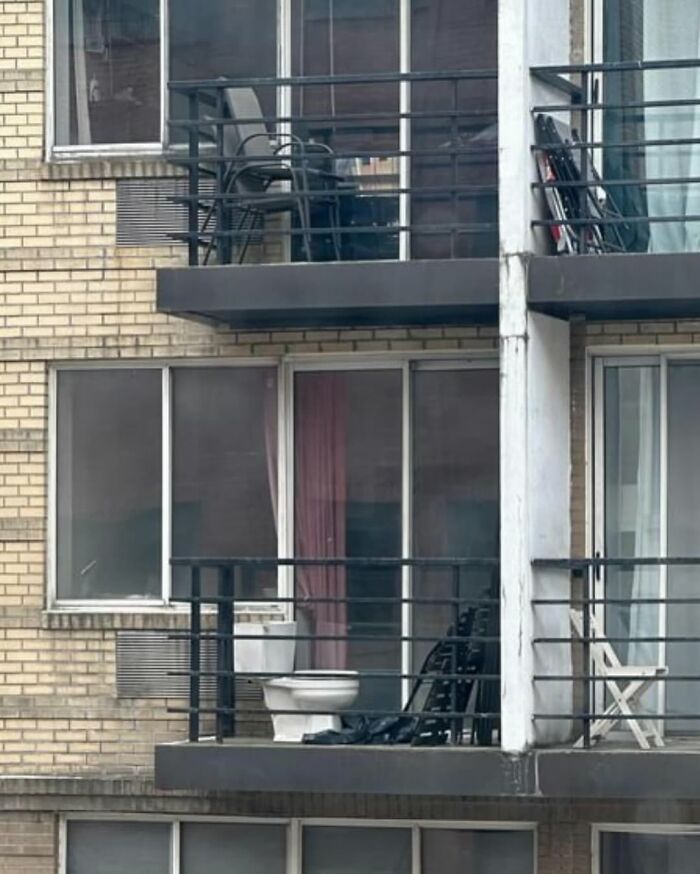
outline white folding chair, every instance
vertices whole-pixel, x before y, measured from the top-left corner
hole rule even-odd
[[[668,668],[664,666],[622,665],[614,649],[599,628],[595,617],[591,616],[589,626],[589,644],[591,659],[597,673],[603,678],[612,700],[601,718],[591,723],[590,738],[592,743],[598,742],[606,736],[617,723],[622,723],[632,732],[641,749],[650,749],[649,739],[658,747],[663,747],[664,743],[653,719],[641,713],[639,707],[642,697],[653,683],[661,680],[668,675]],[[570,621],[573,629],[582,640],[585,636],[582,610],[570,609]],[[583,737],[574,746],[583,747]],[[590,670],[590,664],[585,670]]]

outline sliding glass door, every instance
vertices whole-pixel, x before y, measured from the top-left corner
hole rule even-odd
[[[297,369],[293,379],[293,442],[294,446],[293,541],[297,557],[400,558],[497,558],[499,542],[499,479],[498,370],[494,367],[461,367],[453,362],[417,363],[371,369]],[[297,572],[296,589],[303,606],[304,597],[332,599],[300,609],[297,617],[307,635],[320,637],[300,650],[300,667],[386,672],[395,674],[362,681],[360,709],[393,710],[399,707],[412,683],[399,681],[399,674],[418,670],[432,642],[443,638],[458,614],[477,598],[498,597],[498,577],[492,570],[463,570],[456,580],[452,568],[422,569],[334,566],[303,569]],[[412,635],[423,639],[411,646],[400,638]],[[415,599],[415,603],[401,603],[401,597]],[[347,636],[347,642],[328,639]],[[491,671],[498,671],[497,656]]]
[[[681,68],[614,71],[605,74],[602,86],[604,101],[611,106],[603,114],[602,140],[607,144],[630,143],[627,147],[603,148],[603,164],[605,180],[654,180],[650,185],[630,184],[611,188],[608,193],[621,213],[636,220],[622,229],[629,251],[671,252],[700,250],[700,222],[689,217],[700,215],[700,142],[700,66],[686,66]],[[700,4],[691,0],[596,0],[594,20],[599,21],[598,59],[608,62],[693,60],[700,56]],[[685,105],[673,107],[666,105],[669,100],[683,101]],[[639,146],[642,141],[655,141],[657,145]]]
[[[596,549],[609,558],[692,558],[700,555],[700,466],[696,463],[700,447],[700,361],[658,358],[598,363],[596,386],[598,401],[596,464],[598,483],[596,502]],[[624,665],[667,665],[671,677],[691,676],[697,672],[700,643],[671,640],[696,636],[700,627],[700,603],[677,603],[678,599],[700,598],[700,567],[690,565],[665,567],[633,566],[628,569],[606,568],[605,597],[616,603],[606,605],[606,635],[615,640],[615,647]],[[677,679],[658,686],[646,699],[650,711],[659,709],[675,718],[665,726],[668,733],[697,732],[697,724],[681,717],[700,712],[700,683]]]

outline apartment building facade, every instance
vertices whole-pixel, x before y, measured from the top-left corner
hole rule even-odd
[[[446,869],[548,874],[690,872],[700,838],[695,581],[700,311],[696,289],[699,11],[690,0],[322,0],[239,0],[192,7],[181,0],[6,0],[0,3],[0,321],[0,871],[69,874],[229,872],[428,872]],[[557,123],[546,139],[536,139],[541,117]]]

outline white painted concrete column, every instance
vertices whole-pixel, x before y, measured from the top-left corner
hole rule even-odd
[[[569,51],[568,0],[499,0],[499,113],[501,425],[501,672],[502,744],[505,751],[515,754],[527,750],[535,741],[535,711],[533,638],[535,630],[532,602],[537,587],[531,564],[532,558],[567,554],[568,546],[559,535],[548,541],[548,555],[535,555],[541,544],[538,532],[558,521],[557,531],[568,531],[568,514],[568,428],[549,428],[541,415],[534,415],[534,404],[541,406],[543,395],[557,385],[552,368],[553,362],[567,388],[552,395],[552,415],[568,422],[568,327],[527,313],[528,265],[534,242],[531,229],[534,199],[530,184],[534,177],[533,141],[532,88],[529,69],[532,64],[567,60]],[[555,499],[548,504],[540,500],[537,491],[548,475],[558,486]],[[537,343],[531,343],[530,333],[537,333]]]
[[[531,609],[532,583],[529,555],[527,372],[527,261],[530,248],[530,161],[531,127],[528,109],[530,102],[527,27],[527,0],[499,0],[499,144],[500,238],[500,358],[501,384],[500,419],[501,539],[501,686],[502,746],[505,751],[515,753],[526,750],[533,741],[533,692],[532,613]]]

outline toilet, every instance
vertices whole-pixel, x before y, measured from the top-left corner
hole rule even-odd
[[[277,621],[263,624],[236,624],[235,632],[237,639],[235,650],[236,669],[250,673],[277,674],[277,678],[263,677],[262,682],[265,704],[271,714],[275,742],[300,742],[305,734],[311,734],[330,729],[341,729],[340,717],[334,713],[352,705],[359,693],[359,677],[356,671],[332,671],[318,670],[294,671],[296,622]],[[263,639],[257,641],[245,640],[245,635],[256,635]]]

